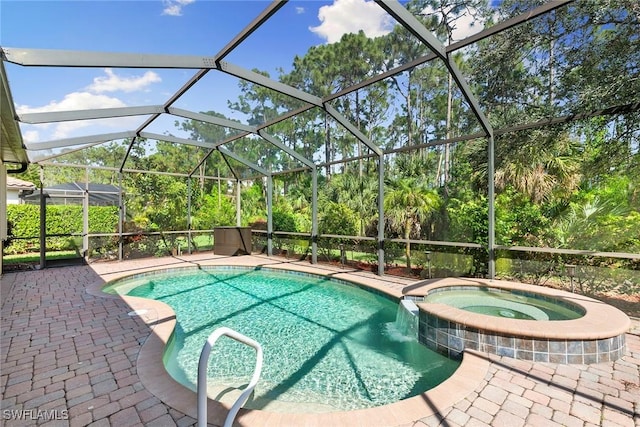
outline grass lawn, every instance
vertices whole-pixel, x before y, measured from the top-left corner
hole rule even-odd
[[[40,258],[40,253],[28,253],[26,254],[4,255],[3,260],[3,264],[7,265],[14,264],[28,263],[39,262]],[[71,251],[64,251],[46,252],[46,260],[72,259],[78,257],[77,252],[69,250]]]

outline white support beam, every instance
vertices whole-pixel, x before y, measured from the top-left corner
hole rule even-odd
[[[118,224],[118,260],[122,262],[123,256],[123,236],[124,226],[126,215],[125,211],[126,207],[124,201],[122,187],[123,189],[123,176],[122,172],[118,172],[118,213],[119,217]]]
[[[215,58],[202,56],[145,54],[81,51],[44,49],[35,49],[2,47],[2,57],[12,63],[25,66],[72,67],[125,68],[190,69],[217,69]]]
[[[384,227],[385,223],[384,206],[384,157],[382,154],[378,159],[378,232],[377,236],[378,254],[378,275],[382,276],[384,275],[385,253],[385,238]]]
[[[239,162],[261,174],[265,176],[270,176],[271,172],[254,163],[247,160],[227,149],[223,147],[218,147],[218,150],[224,155],[230,157]]]
[[[125,131],[123,132],[119,132],[107,134],[92,135],[79,137],[56,140],[44,142],[26,144],[26,149],[35,151],[38,150],[53,149],[72,146],[105,142],[129,138],[133,138],[137,134],[133,131]]]
[[[312,168],[312,198],[311,205],[312,209],[311,216],[312,223],[311,236],[312,253],[311,262],[313,264],[317,264],[317,250],[318,228],[318,174],[317,167]]]
[[[82,248],[81,255],[87,262],[89,255],[89,191],[89,167],[85,167],[85,173],[83,197],[83,217]]]
[[[104,141],[101,141],[81,146],[74,149],[66,150],[63,152],[39,158],[31,162],[37,164],[42,164],[47,161],[52,159],[66,155],[92,147],[104,143]]]
[[[167,108],[168,113],[173,115],[202,122],[209,123],[229,128],[253,133],[257,133],[257,127],[246,125],[239,122],[206,114],[202,113],[198,113],[174,107]]]
[[[495,239],[496,235],[495,228],[496,221],[495,220],[495,143],[493,135],[488,138],[487,160],[488,198],[488,252],[488,275],[490,279],[495,279],[495,264],[496,260],[495,253]]]
[[[84,110],[62,111],[38,113],[18,114],[18,120],[23,123],[35,124],[82,120],[100,119],[153,114],[160,114],[164,112],[162,105],[155,105],[153,106],[127,107],[117,108],[92,109]]]
[[[310,94],[269,78],[261,74],[224,61],[220,61],[220,70],[231,75],[256,84],[273,90],[296,99],[318,106],[322,106],[322,98]]]
[[[237,228],[242,226],[241,213],[241,181],[237,179],[236,184],[236,224]]]
[[[192,146],[201,147],[209,149],[213,149],[216,147],[214,143],[205,142],[189,139],[177,137],[171,135],[167,135],[159,134],[148,132],[140,132],[139,136],[142,138],[154,140],[159,141],[163,141],[170,142]]]
[[[267,185],[267,195],[266,193],[267,201],[267,255],[272,257],[273,253],[273,190],[273,178],[271,175],[266,177]]]
[[[294,150],[281,143],[278,139],[264,131],[258,131],[258,135],[273,145],[282,150],[299,161],[305,165],[310,168],[314,168],[315,164],[310,160],[301,155]]]

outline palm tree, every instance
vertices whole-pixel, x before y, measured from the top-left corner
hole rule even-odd
[[[540,203],[550,199],[554,193],[570,194],[579,186],[580,176],[578,166],[575,155],[576,145],[566,133],[559,132],[547,134],[541,131],[536,131],[517,139],[510,144],[505,144],[501,151],[502,159],[496,169],[495,178],[496,187],[499,191],[509,186],[528,196],[533,203]]]
[[[361,177],[355,174],[345,175],[344,188],[346,196],[343,202],[359,215],[359,220],[358,235],[364,236],[366,224],[370,222],[377,215],[377,208],[378,186],[376,180],[367,175]]]
[[[420,225],[428,219],[433,212],[437,210],[441,203],[440,197],[434,190],[427,187],[425,182],[416,178],[399,178],[388,183],[388,190],[384,202],[385,212],[389,220],[391,227],[401,232],[405,240],[407,240],[405,250],[407,269],[411,270],[410,238],[413,230],[416,230],[419,235]]]
[[[614,230],[606,225],[606,218],[625,217],[630,212],[621,204],[609,201],[596,196],[581,203],[572,204],[564,215],[560,216],[555,222],[555,234],[554,239],[558,248],[572,248],[577,249],[615,251],[618,243],[629,240],[635,233],[629,233],[623,226]],[[622,223],[622,221],[614,221],[614,223]]]

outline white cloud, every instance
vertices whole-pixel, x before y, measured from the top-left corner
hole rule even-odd
[[[30,131],[23,132],[23,140],[25,143],[29,143],[36,142],[40,140],[39,132],[35,130],[28,130]]]
[[[22,105],[16,107],[18,114],[33,113],[61,111],[78,110],[97,108],[104,108],[123,107],[127,104],[116,98],[110,97],[105,95],[93,94],[89,92],[74,92],[66,95],[61,102],[53,101],[46,105],[41,107],[31,107]]]
[[[299,6],[295,8],[296,15],[297,14],[304,14],[305,12],[305,8],[303,7],[299,7]]]
[[[117,91],[126,92],[143,91],[151,84],[160,82],[161,78],[155,73],[150,71],[140,76],[124,77],[117,75],[110,69],[104,69],[106,76],[100,76],[93,79],[93,83],[85,88],[85,90],[69,93],[60,101],[51,101],[46,105],[38,107],[32,107],[25,105],[20,105],[15,108],[18,114],[97,109],[127,107],[126,103],[119,98],[106,95],[103,93]],[[23,137],[26,142],[39,142],[41,138],[52,139],[61,139],[73,136],[77,130],[90,127],[98,130],[93,133],[101,133],[106,128],[119,128],[126,127],[126,122],[130,120],[133,127],[140,120],[133,117],[126,117],[116,119],[82,120],[56,123],[32,125],[23,125],[25,129]]]
[[[308,28],[313,32],[323,38],[329,43],[333,43],[339,41],[342,36],[347,33],[356,33],[360,30],[364,31],[365,35],[372,38],[388,34],[392,29],[395,21],[380,7],[372,1],[360,0],[334,0],[333,4],[320,7],[318,13],[318,17],[321,22],[319,26]]]
[[[93,79],[93,84],[88,87],[88,90],[97,93],[120,91],[128,92],[132,92],[141,90],[153,83],[157,83],[161,81],[161,79],[155,72],[147,71],[143,76],[129,77],[124,77],[116,75],[111,69],[107,68],[104,70],[107,76],[97,77]]]
[[[163,0],[164,7],[162,15],[177,16],[182,16],[182,8],[194,2],[196,0]]]

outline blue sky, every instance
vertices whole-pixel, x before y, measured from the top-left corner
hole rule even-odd
[[[0,43],[2,47],[213,56],[270,4],[266,1],[226,0],[60,1],[0,0]],[[18,113],[162,104],[194,74],[194,70],[92,69],[28,67],[5,64]],[[337,41],[345,33],[363,29],[370,38],[384,34],[392,28],[393,20],[376,5],[366,0],[290,1],[254,34],[225,59],[244,68],[266,70],[276,79],[278,67],[289,71],[294,55],[303,55],[312,46]],[[219,72],[211,72],[174,105],[194,111],[214,110],[234,118],[243,119],[226,107],[228,99],[237,100],[239,80]],[[37,142],[90,134],[136,129],[146,118],[135,117],[126,119],[76,122],[33,126],[20,125],[26,142]],[[160,133],[170,132],[176,134],[173,117],[157,121],[149,131]]]

